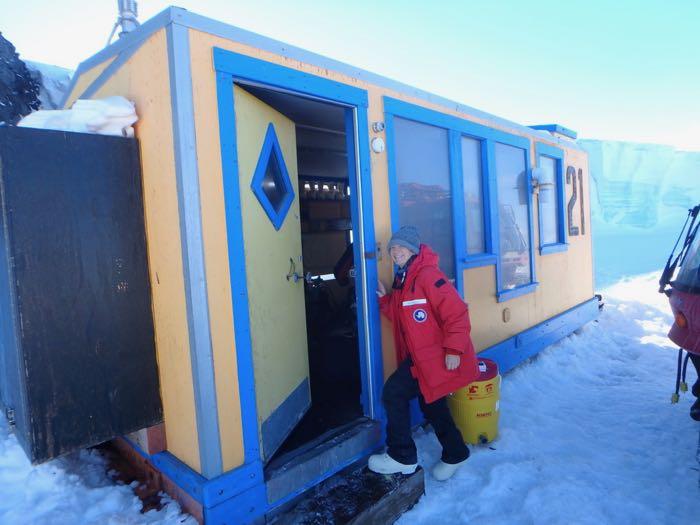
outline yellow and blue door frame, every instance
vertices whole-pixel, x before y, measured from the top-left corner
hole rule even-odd
[[[367,111],[368,99],[366,91],[340,83],[215,47],[213,51],[216,74],[224,197],[226,205],[226,225],[234,318],[236,352],[242,420],[244,461],[241,466],[210,479],[193,471],[170,454],[164,453],[153,458],[155,464],[202,505],[206,523],[221,523],[232,520],[244,523],[256,518],[294,497],[308,487],[286,496],[281,501],[267,502],[258,432],[258,421],[248,305],[241,208],[236,142],[235,109],[233,86],[235,82],[251,82],[271,88],[313,97],[344,106],[350,177],[351,193],[361,198],[352,200],[355,236],[362,241],[354,244],[358,272],[357,301],[364,311],[358,318],[360,334],[360,351],[362,375],[362,403],[366,416],[383,421],[383,411],[380,403],[383,380],[383,370],[378,306],[373,299],[377,275],[376,258],[364,256],[375,252],[374,226],[369,152]],[[312,486],[337,471],[332,468],[308,485]]]

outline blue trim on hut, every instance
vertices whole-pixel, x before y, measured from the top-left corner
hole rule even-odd
[[[533,125],[529,126],[531,129],[545,131],[552,133],[557,133],[564,136],[574,140],[577,138],[577,132],[558,124],[547,124],[543,125]]]
[[[76,99],[91,99],[96,93],[140,48],[140,45],[132,45],[132,46],[122,51],[86,89],[83,93],[77,96]]]
[[[497,362],[499,366],[499,371],[503,374],[537,353],[567,336],[587,323],[597,318],[599,314],[599,303],[597,298],[592,298],[568,310],[484,350],[478,354],[479,357],[488,358]]]
[[[68,99],[72,93],[78,80],[82,74],[96,66],[117,55],[124,53],[130,56],[153,34],[159,30],[170,25],[172,21],[172,17],[174,8],[167,8],[141,25],[136,30],[121,37],[116,41],[91,57],[80,63],[73,75],[59,107],[64,107]],[[104,77],[103,83],[116,71],[112,70],[108,76]]]
[[[347,144],[357,156],[358,177],[351,177],[351,190],[354,195],[361,195],[362,209],[354,205],[353,214],[359,219],[355,225],[358,241],[355,245],[355,258],[363,263],[357,265],[359,286],[355,287],[359,304],[364,304],[365,297],[374,298],[376,282],[376,259],[364,257],[360,250],[363,245],[365,252],[373,253],[376,249],[374,241],[373,204],[371,189],[367,114],[367,95],[364,90],[221,49],[215,48],[213,52],[215,68],[217,72],[217,90],[224,190],[232,294],[243,433],[244,464],[226,475],[240,471],[252,473],[259,481],[246,496],[239,494],[227,503],[227,507],[234,506],[240,498],[254,497],[252,508],[261,509],[258,499],[264,495],[255,388],[243,238],[243,220],[241,210],[236,143],[235,104],[232,85],[237,82],[253,82],[305,96],[311,96],[347,106],[346,127],[351,125],[353,137]],[[378,306],[371,300],[366,303],[369,311],[366,319],[360,314],[360,331],[372,339],[368,349],[364,337],[360,337],[361,355],[366,364],[363,388],[363,405],[369,416],[376,418],[382,415],[379,402],[383,379],[383,370]],[[329,476],[344,466],[338,465],[329,469],[323,477]],[[219,513],[217,509],[205,509],[205,513]],[[270,501],[268,508],[280,503]],[[358,133],[355,139],[355,125]]]
[[[295,198],[294,190],[275,130],[273,123],[269,123],[254,174],[251,183],[251,188],[276,230],[280,229]],[[263,186],[269,162],[275,162],[277,166],[280,180],[276,181],[280,186],[279,190],[284,193],[277,208],[275,207],[265,192]]]
[[[535,144],[536,160],[536,165],[540,168],[540,157],[545,156],[555,160],[556,172],[554,173],[557,183],[557,192],[555,196],[557,207],[556,211],[558,220],[557,231],[557,243],[542,244],[543,228],[543,223],[542,214],[538,211],[539,232],[540,246],[540,255],[563,252],[568,250],[566,227],[565,200],[564,153],[562,149],[543,143],[538,142]]]
[[[467,105],[428,92],[388,78],[262,35],[176,7],[169,7],[133,31],[80,64],[74,76],[74,81],[69,89],[72,90],[79,75],[133,44],[140,45],[156,31],[170,24],[177,24],[223,38],[228,39],[285,57],[325,69],[337,72],[387,89],[459,112],[463,112],[483,121],[488,125],[500,126],[511,130],[525,133],[530,137],[544,139],[563,144],[570,149],[584,150],[577,143],[551,136],[547,131],[536,131],[537,126],[525,126]]]

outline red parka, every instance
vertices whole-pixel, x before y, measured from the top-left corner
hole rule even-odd
[[[421,245],[419,253],[410,265],[402,289],[396,289],[380,298],[380,311],[392,321],[396,353],[398,364],[410,356],[413,363],[410,371],[418,381],[420,390],[426,402],[430,403],[476,380],[478,376],[477,360],[470,336],[470,323],[467,305],[461,299],[457,291],[438,267],[438,255],[426,245]],[[447,370],[445,363],[446,352],[460,356],[460,366],[454,370]]]

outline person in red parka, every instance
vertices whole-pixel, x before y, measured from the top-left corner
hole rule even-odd
[[[477,360],[470,336],[470,325],[468,309],[456,290],[438,267],[438,256],[429,246],[421,244],[416,228],[405,225],[392,236],[388,246],[391,257],[398,268],[390,294],[380,281],[378,291],[381,312],[392,321],[398,367],[385,383],[382,398],[387,416],[386,440],[387,448],[386,453],[371,455],[368,464],[370,470],[383,474],[399,473],[410,474],[417,469],[417,451],[411,435],[409,401],[417,396],[424,415],[433,428],[443,449],[441,459],[433,469],[433,477],[442,481],[450,478],[469,455],[469,451],[450,414],[445,396],[475,380],[478,376]]]

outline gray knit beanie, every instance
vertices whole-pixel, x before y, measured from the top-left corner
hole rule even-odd
[[[420,238],[417,229],[412,226],[403,226],[396,232],[392,236],[388,244],[388,249],[390,250],[392,246],[396,245],[405,247],[415,254],[419,253],[420,249]]]

